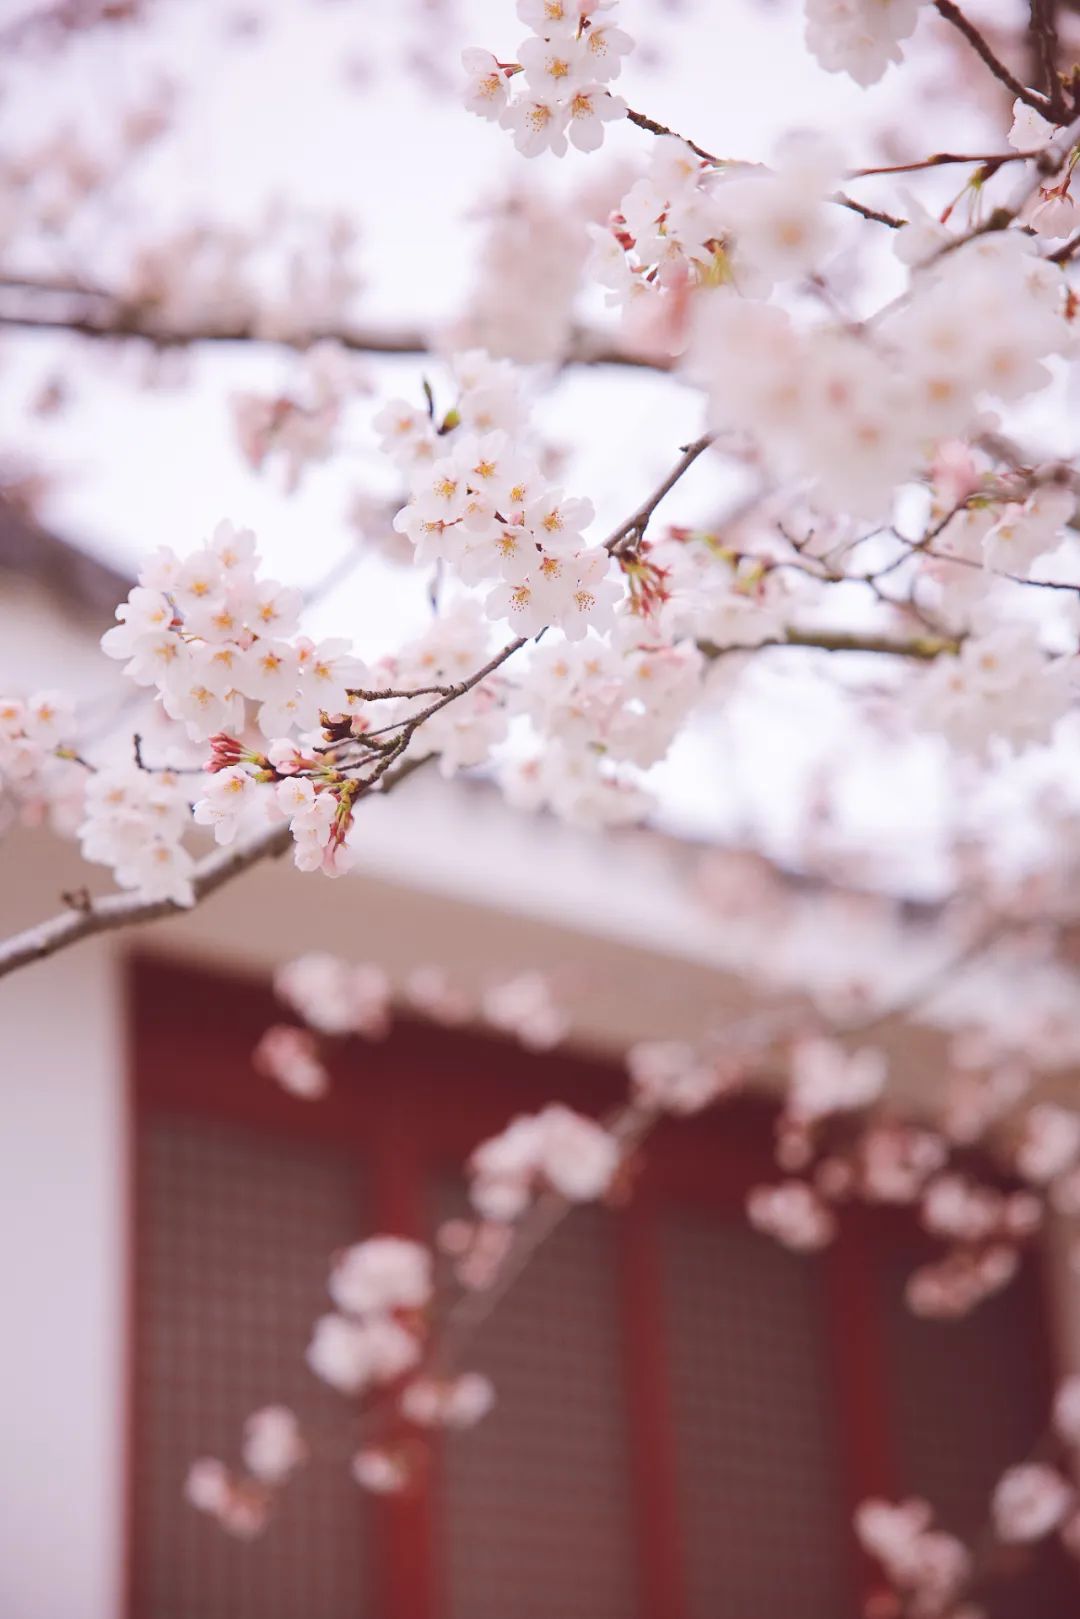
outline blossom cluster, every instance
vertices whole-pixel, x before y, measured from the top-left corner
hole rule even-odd
[[[916,684],[908,711],[914,727],[942,735],[958,753],[984,758],[1051,741],[1057,723],[1071,710],[1076,692],[1072,658],[1045,656],[1037,626],[1020,623],[1002,623],[966,637],[955,653],[940,656]]]
[[[353,259],[357,234],[350,218],[293,206],[276,197],[267,202],[262,218],[249,228],[234,224],[193,222],[140,246],[134,254],[123,293],[125,307],[151,311],[150,326],[254,335],[287,341],[308,338],[345,319],[362,281]]]
[[[804,0],[806,45],[822,67],[830,72],[845,72],[864,88],[878,81],[891,64],[902,61],[902,44],[914,32],[923,0]]]
[[[170,548],[161,548],[147,560],[127,601],[116,610],[119,622],[101,641],[107,655],[125,661],[125,674],[138,685],[155,688],[167,715],[184,726],[192,742],[207,741],[217,733],[243,731],[246,699],[257,706],[257,725],[266,738],[282,737],[295,729],[309,731],[318,725],[322,713],[338,714],[350,708],[349,687],[363,684],[367,672],[342,639],[315,644],[297,634],[303,598],[298,590],[258,576],[254,534],[222,522],[206,545],[181,560]]]
[[[645,173],[626,193],[604,227],[591,227],[594,247],[590,268],[613,304],[624,309],[635,345],[678,351],[683,345],[692,291],[727,286],[750,298],[766,297],[775,285],[795,283],[828,260],[838,245],[837,208],[830,200],[841,161],[832,147],[808,137],[780,143],[772,166],[718,163],[701,157],[682,139],[668,135],[656,140]]]
[[[418,1363],[421,1353],[422,1312],[430,1301],[432,1290],[431,1255],[426,1248],[401,1237],[373,1237],[340,1253],[331,1271],[329,1290],[338,1311],[318,1318],[307,1352],[308,1363],[315,1374],[342,1392],[353,1396],[372,1386],[391,1383]]]
[[[710,425],[717,431],[750,432],[778,477],[800,481],[817,510],[874,519],[888,516],[897,486],[915,477],[924,466],[927,446],[971,431],[988,402],[1013,403],[1045,387],[1051,376],[1046,360],[1072,348],[1066,289],[1060,268],[1039,255],[1028,236],[1008,230],[972,239],[920,270],[905,301],[856,333],[828,325],[802,328],[787,310],[721,286],[698,298],[691,319],[686,371],[708,394]]]
[[[354,851],[347,846],[357,785],[333,771],[332,760],[303,754],[289,733],[319,736],[319,728],[333,722],[346,734],[361,708],[352,691],[367,679],[367,671],[344,638],[315,642],[297,633],[302,600],[299,590],[258,576],[254,534],[222,522],[208,544],[183,559],[166,547],[151,556],[101,644],[108,655],[125,661],[125,674],[138,685],[152,689],[166,716],[183,727],[192,743],[211,742],[210,779],[194,808],[195,822],[212,827],[216,842],[229,845],[246,823],[285,818],[294,832],[296,865],[335,874],[349,867]],[[190,904],[191,858],[181,841],[191,819],[175,776],[146,777],[140,769],[110,769],[95,776],[82,833],[86,857],[113,865],[118,881],[150,898],[165,897]],[[258,731],[270,744],[242,743],[238,737]],[[276,782],[273,793],[259,789]]]
[[[533,1050],[548,1050],[564,1038],[570,1025],[566,1007],[560,1003],[552,977],[535,970],[495,979],[478,991],[468,992],[439,967],[414,967],[397,986],[383,969],[373,963],[353,964],[324,952],[311,952],[279,968],[274,979],[275,993],[303,1019],[308,1028],[275,1023],[265,1031],[252,1054],[255,1067],[293,1094],[311,1100],[325,1096],[330,1084],[324,1040],[355,1036],[378,1041],[390,1033],[395,999],[431,1021],[451,1027],[477,1021]]]
[[[600,640],[546,644],[534,650],[514,707],[528,717],[542,751],[510,764],[501,774],[506,795],[519,807],[549,806],[562,818],[582,824],[613,824],[640,819],[649,801],[636,776],[618,770],[621,765],[644,771],[664,757],[701,695],[705,660],[692,641],[651,640],[646,625],[626,614],[607,643]]]
[[[267,393],[239,389],[231,398],[233,421],[242,457],[255,472],[271,461],[281,461],[285,493],[294,493],[309,466],[328,460],[337,448],[339,427],[345,406],[356,392],[360,378],[356,360],[337,343],[325,339],[311,347],[304,356],[304,374],[298,387]]]
[[[572,333],[574,308],[589,247],[584,206],[567,206],[567,201],[534,185],[517,184],[484,212],[482,237],[477,246],[475,281],[460,316],[453,322],[446,344],[460,350],[482,348],[493,356],[529,363],[558,360],[568,351]],[[522,240],[528,241],[529,251],[522,252]]]
[[[183,840],[191,824],[191,812],[180,776],[169,771],[143,772],[133,764],[101,768],[89,778],[84,789],[83,818],[78,830],[84,859],[109,866],[119,887],[136,892],[147,901],[167,900],[185,907],[194,903],[193,877],[195,861]]]
[[[329,1277],[329,1291],[337,1310],[318,1319],[307,1352],[307,1362],[316,1375],[353,1399],[397,1384],[389,1407],[383,1411],[385,1435],[361,1447],[352,1460],[352,1475],[362,1486],[376,1493],[391,1493],[407,1486],[417,1454],[416,1447],[393,1436],[395,1414],[418,1429],[465,1429],[478,1423],[494,1405],[495,1391],[489,1379],[480,1373],[438,1373],[421,1365],[428,1328],[428,1314],[434,1295],[433,1255],[424,1245],[399,1237],[377,1235],[337,1254]]]
[[[924,1230],[945,1247],[938,1256],[917,1266],[907,1279],[905,1294],[908,1307],[919,1316],[947,1319],[965,1315],[1016,1277],[1022,1251],[1041,1231],[1047,1201],[1064,1214],[1080,1208],[1080,1120],[1073,1110],[1045,1101],[1027,1103],[1028,1079],[1014,1067],[963,1072],[949,1085],[940,1130],[888,1116],[884,1101],[886,1066],[882,1053],[872,1048],[849,1051],[837,1042],[816,1036],[797,1038],[789,1047],[788,1091],[777,1121],[776,1160],[789,1179],[752,1188],[746,1203],[751,1224],[797,1252],[824,1248],[837,1235],[839,1207],[849,1200],[913,1207]],[[981,1183],[949,1162],[951,1149],[981,1143],[1020,1183],[1011,1190]],[[679,1068],[661,1049],[650,1066]]]
[[[487,51],[471,48],[463,52],[462,63],[467,77],[466,106],[479,115],[497,122],[512,133],[516,147],[526,157],[550,151],[559,157],[566,152],[568,140],[581,151],[594,151],[602,144],[605,124],[627,116],[626,102],[606,87],[621,72],[622,58],[633,49],[633,39],[611,20],[616,0],[518,0],[518,17],[534,31],[518,48],[518,61],[506,65]],[[519,89],[512,81],[520,75],[523,82]]]
[[[583,638],[589,627],[610,628],[621,592],[610,555],[603,547],[587,544],[584,534],[594,515],[591,501],[565,495],[544,476],[522,433],[524,406],[514,368],[474,351],[452,361],[460,397],[439,426],[404,401],[390,401],[376,420],[385,447],[409,477],[410,499],[395,520],[395,527],[410,538],[418,565],[445,564],[468,586],[486,586],[484,605],[489,618],[507,620],[516,633],[529,637],[554,624],[570,639]]]
[[[895,1504],[874,1498],[861,1503],[855,1516],[855,1529],[862,1547],[879,1562],[893,1587],[903,1595],[907,1605],[904,1610],[915,1616],[932,1616],[953,1611],[951,1605],[971,1571],[971,1555],[955,1536],[933,1526],[933,1509],[920,1498]]]
[[[69,747],[76,730],[75,712],[64,694],[52,691],[37,691],[24,698],[0,695],[0,820],[10,813],[25,821],[37,821],[48,815],[60,830],[68,830],[80,807],[83,782]]]
[[[258,1535],[266,1528],[275,1488],[280,1487],[308,1459],[309,1451],[295,1414],[288,1407],[273,1405],[254,1411],[245,1422],[242,1446],[243,1474],[235,1473],[217,1458],[203,1457],[191,1463],[185,1485],[185,1497],[194,1508],[213,1517],[224,1530],[244,1540]]]
[[[550,1104],[535,1115],[518,1115],[500,1134],[478,1145],[469,1159],[470,1194],[474,1207],[487,1221],[514,1221],[528,1208],[537,1191],[548,1189],[574,1203],[594,1201],[603,1197],[611,1187],[620,1163],[620,1147],[614,1135],[600,1124],[560,1104]]]
[[[747,1061],[737,1051],[701,1049],[686,1041],[644,1041],[632,1047],[626,1055],[631,1096],[637,1105],[649,1111],[666,1112],[685,1117],[701,1111],[716,1101],[734,1094],[744,1083]]]

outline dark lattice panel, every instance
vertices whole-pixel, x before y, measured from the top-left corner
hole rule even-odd
[[[916,1318],[903,1302],[904,1283],[912,1266],[893,1262],[879,1268],[886,1324],[886,1361],[893,1444],[902,1490],[925,1497],[935,1506],[941,1525],[970,1542],[981,1537],[993,1484],[1007,1466],[1025,1459],[1047,1424],[1046,1393],[1035,1282],[1029,1274],[961,1320],[941,1322]],[[998,1580],[978,1596],[993,1619],[1074,1619],[1080,1611],[1080,1590],[1061,1558],[1043,1553],[1031,1572],[1020,1578]]]
[[[343,1432],[346,1403],[317,1382],[302,1360],[312,1321],[326,1306],[325,1281],[330,1253],[361,1230],[354,1169],[332,1150],[292,1144],[214,1123],[162,1117],[140,1126],[140,1204],[138,1216],[138,1425],[135,1468],[135,1589],[131,1619],[356,1619],[372,1610],[366,1601],[368,1554],[362,1492],[348,1477],[344,1451],[334,1461],[315,1461],[293,1479],[267,1532],[254,1542],[237,1542],[182,1500],[183,1481],[192,1458],[206,1454],[237,1461],[244,1417],[260,1405],[285,1402],[311,1428]]]
[[[469,1364],[493,1377],[499,1404],[478,1427],[445,1443],[442,1468],[441,1533],[448,1619],[632,1619],[637,1610],[619,1334],[614,1216],[593,1209],[577,1211],[537,1254],[476,1340]]]
[[[838,1619],[851,1611],[845,1555],[846,1524],[834,1438],[836,1426],[828,1368],[824,1305],[816,1263],[786,1252],[742,1224],[679,1213],[662,1220],[665,1304],[689,1613],[692,1619]]]

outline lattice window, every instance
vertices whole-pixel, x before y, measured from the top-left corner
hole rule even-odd
[[[312,1321],[324,1307],[328,1255],[362,1230],[355,1168],[332,1148],[301,1145],[210,1122],[157,1116],[140,1124],[138,1240],[138,1443],[135,1461],[135,1585],[132,1611],[140,1619],[355,1619],[373,1610],[365,1603],[368,1559],[364,1496],[347,1475],[346,1458],[306,1468],[290,1485],[265,1536],[239,1543],[182,1501],[183,1482],[190,1461],[203,1453],[236,1459],[243,1419],[260,1404],[286,1402],[311,1428],[341,1428],[344,1404],[309,1373],[302,1358]]]
[[[878,1268],[885,1324],[886,1372],[893,1441],[901,1489],[931,1501],[943,1526],[972,1544],[984,1538],[991,1489],[1005,1467],[1024,1459],[1040,1437],[1047,1418],[1042,1349],[1037,1333],[1038,1301],[1034,1279],[1029,1273],[966,1317],[948,1323],[915,1318],[904,1302],[903,1289],[912,1264],[895,1262]],[[992,1619],[1073,1619],[1080,1607],[1073,1574],[1042,1547],[1034,1574],[998,1582],[978,1597]]]
[[[824,1305],[815,1262],[791,1255],[747,1227],[716,1216],[679,1213],[661,1220],[665,1304],[688,1604],[690,1619],[837,1619],[852,1606],[844,1548],[847,1527],[833,1439],[837,1430],[826,1356]]]
[[[637,1610],[617,1300],[616,1216],[592,1209],[576,1211],[531,1263],[479,1336],[469,1363],[492,1377],[499,1393],[496,1409],[476,1430],[448,1440],[443,1452],[441,1524],[449,1619],[632,1619]]]
[[[533,1260],[471,1346],[468,1364],[493,1376],[499,1403],[480,1428],[438,1444],[430,1499],[388,1504],[372,1533],[373,1506],[348,1476],[347,1404],[308,1373],[302,1357],[314,1318],[325,1308],[328,1259],[334,1249],[411,1216],[425,1202],[443,1217],[461,1206],[437,1172],[512,1110],[503,1049],[447,1033],[394,1035],[378,1053],[392,1106],[343,1085],[323,1112],[303,1112],[308,1143],[292,1140],[296,1104],[249,1071],[250,1046],[273,1013],[256,991],[149,969],[137,1012],[168,1060],[138,1063],[137,1310],[132,1619],[851,1619],[858,1606],[850,1515],[853,1424],[875,1420],[872,1451],[897,1457],[896,1493],[926,1493],[958,1534],[978,1529],[994,1476],[1028,1448],[1044,1420],[1047,1394],[1040,1309],[1030,1278],[958,1325],[918,1323],[899,1303],[904,1273],[870,1226],[842,1280],[856,1317],[873,1321],[857,1399],[840,1380],[835,1359],[837,1293],[821,1288],[823,1262],[790,1255],[730,1213],[730,1182],[692,1212],[662,1137],[649,1150],[670,1201],[640,1204],[636,1237],[624,1248],[619,1213],[578,1210]],[[238,1544],[181,1500],[187,1465],[201,1453],[236,1459],[243,1419],[259,1404],[286,1402],[339,1453],[299,1475],[265,1539]],[[991,1619],[1071,1619],[1079,1610],[1074,1576],[1055,1570],[988,1602]],[[670,1384],[642,1414],[628,1398],[646,1362],[666,1360]],[[574,1064],[553,1055],[539,1091],[565,1095]],[[379,1208],[363,1205],[364,1163],[380,1167]],[[456,1076],[452,1118],[438,1086],[449,1062]],[[765,1121],[747,1117],[739,1126],[754,1151]],[[642,1451],[654,1441],[666,1455],[645,1475]]]

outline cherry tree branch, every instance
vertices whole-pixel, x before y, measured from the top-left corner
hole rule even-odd
[[[1053,117],[1058,110],[1057,104],[1048,97],[1030,89],[1021,83],[996,55],[982,34],[953,0],[932,0],[940,16],[960,32],[976,52],[993,75],[1017,98],[1044,116]]]
[[[87,938],[128,927],[186,913],[190,908],[170,899],[146,900],[136,894],[124,893],[92,899],[84,895],[72,896],[67,910],[0,943],[0,977],[52,955]],[[272,826],[238,846],[213,850],[195,865],[191,885],[196,905],[264,859],[280,857],[291,845],[292,837],[288,825]],[[378,791],[386,793],[426,761],[420,759],[405,762],[384,778]]]
[[[433,352],[433,341],[420,327],[326,326],[292,333],[262,329],[255,321],[199,325],[174,325],[160,319],[152,309],[103,289],[57,280],[40,280],[0,274],[0,328],[72,333],[96,341],[142,340],[164,350],[205,345],[248,344],[304,351],[321,342],[330,341],[359,354],[414,356]],[[564,364],[594,366],[614,365],[647,370],[669,370],[672,362],[626,352],[603,333],[577,332],[560,362]]]
[[[184,914],[189,908],[169,899],[147,900],[136,894],[111,894],[98,899],[72,896],[67,910],[0,943],[0,977],[45,958],[88,937],[171,916]],[[196,904],[262,860],[283,854],[292,840],[288,825],[275,825],[239,846],[215,850],[196,865],[191,881]]]
[[[1068,114],[1062,85],[1057,69],[1057,61],[1059,44],[1055,15],[1055,0],[1030,0],[1030,13],[1029,32],[1034,44],[1046,93],[1055,117],[1063,121]]]
[[[709,659],[783,648],[801,648],[837,653],[865,653],[893,656],[920,661],[931,661],[944,654],[957,652],[959,641],[931,636],[903,638],[871,633],[816,631],[785,628],[782,634],[750,645],[740,644],[721,646],[709,641],[698,641],[699,650]]]
[[[659,137],[672,136],[687,146],[704,161],[714,165],[720,166],[725,162],[687,137],[673,130],[669,127],[634,109],[628,107],[626,115],[628,121],[644,131]]]

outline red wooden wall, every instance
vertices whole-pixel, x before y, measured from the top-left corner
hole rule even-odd
[[[966,1324],[914,1322],[899,1305],[903,1276],[920,1244],[907,1219],[847,1211],[838,1243],[813,1260],[790,1255],[748,1229],[741,1212],[747,1187],[773,1175],[768,1108],[745,1102],[657,1132],[627,1209],[577,1213],[527,1271],[477,1342],[472,1364],[495,1377],[500,1404],[479,1429],[446,1442],[424,1486],[408,1498],[370,1501],[348,1477],[350,1407],[303,1366],[310,1321],[328,1306],[324,1289],[330,1251],[376,1231],[425,1237],[461,1201],[460,1164],[474,1145],[517,1113],[556,1098],[598,1113],[623,1095],[620,1070],[576,1054],[531,1055],[500,1041],[403,1022],[384,1043],[351,1042],[336,1057],[333,1094],[316,1104],[299,1101],[253,1073],[249,1054],[265,1026],[282,1015],[263,986],[141,960],[130,973],[133,1180],[129,1619],[713,1619],[840,1619],[858,1613],[871,1573],[855,1551],[849,1520],[861,1498],[926,1491],[941,1502],[946,1528],[976,1533],[995,1473],[1024,1453],[1044,1422],[1050,1375],[1033,1270]],[[267,1536],[236,1544],[179,1499],[184,1470],[195,1454],[235,1454],[242,1418],[257,1405],[284,1399],[329,1444],[333,1459],[311,1466],[290,1488]],[[1079,1610],[1061,1568],[1014,1585],[990,1611],[998,1619],[1065,1619]]]

